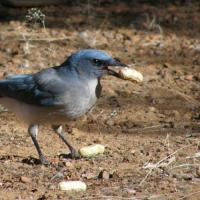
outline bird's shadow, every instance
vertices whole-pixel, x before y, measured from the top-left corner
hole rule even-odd
[[[40,164],[40,160],[31,156],[26,158],[23,157],[18,155],[1,155],[0,157],[0,161],[9,161],[7,160],[12,161],[14,161],[30,165],[38,165]]]
[[[68,159],[66,160],[71,159],[76,160],[82,158],[80,157],[82,156],[78,155],[75,157],[73,157],[71,153],[66,154],[62,153],[58,155],[59,159]]]
[[[41,165],[41,161],[37,158],[31,157],[33,156],[25,157],[27,158],[17,155],[1,155],[0,158],[0,162],[12,161],[25,164],[33,166],[37,166]],[[74,159],[76,160],[81,158],[82,157],[78,157],[76,158],[72,157],[71,153],[65,154],[63,153],[58,155],[60,161],[61,160],[69,160]],[[51,163],[50,161],[49,166],[55,166],[53,165],[58,166],[54,163]]]
[[[41,165],[41,164],[40,160],[31,156],[27,158],[23,158],[21,161],[22,163],[30,165]]]

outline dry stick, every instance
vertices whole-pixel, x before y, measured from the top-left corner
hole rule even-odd
[[[176,93],[187,101],[187,102],[192,103],[197,106],[200,106],[200,105],[199,101],[198,101],[193,98],[192,97],[180,92],[181,91],[171,89],[171,92],[172,90],[175,94]]]
[[[168,144],[167,145],[169,151],[169,145],[170,147],[169,142],[169,138],[170,134],[168,132],[164,141],[164,145]]]
[[[15,37],[19,36],[17,37],[22,36],[20,35],[22,34],[17,32],[16,34],[16,30],[14,31],[0,31],[0,35],[13,36],[14,35]],[[23,34],[23,35],[28,36],[37,36],[41,33],[28,33],[24,31]],[[18,27],[17,30],[21,30],[19,29],[23,27]]]
[[[103,195],[101,196],[99,195],[98,197],[98,195],[94,197],[87,197],[79,198],[75,198],[78,200],[82,200],[87,199],[85,200],[91,199],[95,199],[96,200],[97,198],[100,199],[98,198],[108,199],[112,199],[116,200],[114,199],[125,200],[140,200],[138,198],[134,197],[127,197],[113,196],[107,196]]]
[[[131,131],[141,131],[142,130],[143,131],[147,129],[161,128],[162,128],[167,125],[170,125],[168,124],[163,124],[161,125],[154,125],[141,128],[133,128],[128,130]]]
[[[172,87],[170,88],[172,89],[168,89],[167,86],[164,88],[167,90],[179,95],[180,96],[188,102],[194,104],[196,106],[200,106],[200,102],[195,99],[194,98],[179,91],[180,88],[174,85],[173,86],[169,84],[168,86]],[[160,81],[163,83],[166,85],[165,83],[166,82]],[[148,85],[145,87],[149,88]],[[158,88],[160,88],[159,86]]]
[[[185,94],[179,91],[180,88],[175,85],[173,85],[171,89],[167,89],[166,87],[166,89],[173,92],[173,93],[177,94],[186,100],[187,102],[192,103],[197,106],[200,106],[200,103],[192,97]]]
[[[172,170],[178,168],[184,167],[195,166],[200,166],[200,164],[193,164],[185,163],[187,164],[183,164],[175,166],[169,169]]]
[[[196,194],[200,193],[200,191],[195,192],[191,193],[190,194],[183,197],[179,198],[179,200],[183,200],[184,199],[192,196]]]
[[[149,126],[144,127],[140,128],[132,128],[128,129],[129,132],[136,131],[140,133],[146,131],[150,130],[148,129],[161,128],[169,128],[171,127],[166,127],[164,126],[169,126],[169,123],[164,123],[166,124],[161,124]],[[188,122],[181,122],[174,124],[177,126],[181,126],[189,124],[191,125],[192,124],[198,124],[196,125],[200,124],[199,122],[194,123]],[[156,130],[159,131],[161,130]],[[156,131],[155,129],[154,131]]]
[[[66,40],[70,38],[68,37],[65,37],[61,38],[42,38],[28,39],[30,41],[45,41],[50,42],[62,40]],[[25,42],[28,40],[26,39],[9,39],[5,41],[20,41]]]
[[[121,200],[138,200],[138,198],[135,198],[133,199],[133,197],[127,197],[113,196],[99,196],[107,199],[110,198],[114,200],[117,199]]]
[[[155,164],[155,167],[151,168],[149,171],[139,184],[140,187],[143,183],[149,176],[153,170],[154,169],[158,167],[159,167],[159,166],[162,162],[166,160],[177,153],[179,151],[183,149],[194,145],[192,144],[185,146],[178,149],[166,157],[161,160]]]
[[[32,33],[23,32],[23,36],[23,38],[19,39],[11,39],[5,40],[6,42],[9,41],[18,41],[27,42],[27,40],[30,41],[44,41],[51,42],[55,41],[64,40],[71,39],[70,37],[54,38],[47,38],[49,37],[43,38],[31,38],[34,36],[39,36],[44,34]],[[2,31],[1,30],[0,35],[4,35],[5,34],[6,36],[10,33],[12,32],[6,31]],[[46,35],[48,35],[47,32],[46,27],[44,22],[42,22],[43,28],[45,32]],[[15,30],[14,35],[15,37],[20,36],[22,35],[22,33],[20,33],[22,32],[18,33],[17,34]],[[18,29],[20,30],[22,28],[21,25]]]

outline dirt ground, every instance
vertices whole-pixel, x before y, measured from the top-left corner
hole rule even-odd
[[[40,200],[49,199],[104,199],[108,200],[115,199],[149,200],[200,199],[200,109],[200,68],[200,4],[190,2],[182,4],[167,3],[158,5],[133,3],[129,4],[118,1],[114,3],[101,1],[91,4],[88,0],[87,4],[76,3],[66,6],[39,8],[45,17],[34,19],[33,14],[29,13],[29,21],[27,21],[27,9],[0,8],[1,12],[0,33],[0,73],[1,79],[10,74],[35,72],[44,68],[60,64],[73,52],[79,49],[91,47],[104,50],[143,73],[144,77],[144,83],[138,85],[112,77],[106,77],[102,79],[103,93],[95,108],[85,116],[71,124],[64,126],[67,136],[77,149],[90,144],[99,143],[107,146],[104,155],[93,158],[75,160],[67,159],[62,155],[70,152],[49,126],[41,126],[38,139],[47,157],[53,164],[49,167],[42,166],[37,163],[38,156],[30,138],[27,133],[27,126],[19,123],[13,114],[1,107],[0,112],[0,200],[10,199],[23,200],[36,199]],[[87,191],[82,193],[69,193],[58,190],[58,183],[63,180],[83,180],[87,185]]]

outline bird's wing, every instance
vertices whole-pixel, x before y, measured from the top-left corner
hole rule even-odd
[[[36,74],[28,74],[12,76],[5,80],[0,81],[0,96],[3,97],[10,97],[29,104],[43,106],[62,106],[64,102],[63,101],[63,94],[71,88],[70,83],[67,83],[62,79],[60,77],[57,73],[55,69],[51,68],[44,70]]]

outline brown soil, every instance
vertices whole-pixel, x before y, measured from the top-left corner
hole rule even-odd
[[[51,129],[51,127],[41,126],[38,139],[48,159],[54,164],[50,167],[45,167],[37,164],[37,153],[27,132],[27,126],[19,123],[13,115],[2,108],[0,114],[0,199],[93,199],[151,199],[155,200],[180,199],[200,199],[200,157],[199,153],[200,123],[199,101],[200,95],[200,42],[199,38],[200,16],[200,8],[197,4],[191,2],[186,4],[168,4],[164,5],[112,3],[80,4],[74,4],[70,6],[39,8],[45,15],[45,29],[39,23],[29,22],[28,24],[24,22],[26,9],[3,9],[2,13],[7,14],[0,26],[0,74],[2,78],[9,74],[26,73],[35,72],[44,68],[56,65],[62,62],[73,52],[80,48],[93,47],[104,50],[143,73],[144,77],[144,83],[138,85],[112,77],[107,77],[102,80],[103,93],[96,106],[91,112],[74,123],[66,126],[65,130],[70,141],[78,148],[95,143],[100,143],[106,146],[106,151],[104,155],[93,158],[74,160],[64,158],[60,155],[68,153],[68,149]],[[69,193],[58,190],[58,183],[62,180],[82,180],[88,185],[87,191],[83,193]]]

